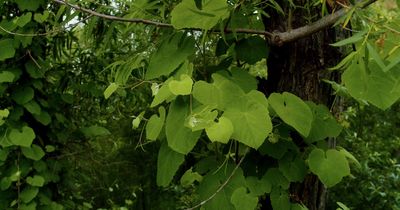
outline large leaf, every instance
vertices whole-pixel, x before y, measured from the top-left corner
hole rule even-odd
[[[272,186],[270,181],[267,178],[269,177],[263,177],[262,179],[258,179],[258,178],[253,176],[249,176],[247,177],[246,178],[246,184],[250,192],[250,194],[257,196],[260,196],[266,193],[270,193],[271,191]]]
[[[195,52],[195,39],[191,36],[187,36],[183,33],[177,33],[170,38],[165,40],[158,49],[156,53],[154,53],[150,60],[148,68],[145,76],[148,80],[157,78],[164,75],[168,75],[178,68],[180,64],[182,64],[187,58],[189,56]]]
[[[197,7],[195,1],[191,0],[184,0],[176,6],[173,10],[171,14],[172,17],[171,20],[172,25],[177,29],[188,28],[198,28],[207,30],[213,27],[220,21],[228,17],[229,15],[229,10],[228,5],[226,0],[201,0],[201,9]]]
[[[188,95],[192,92],[193,80],[188,75],[184,74],[180,76],[180,80],[173,80],[168,83],[168,86],[172,94],[173,93],[175,95]]]
[[[296,129],[300,134],[307,137],[311,129],[313,119],[313,115],[311,110],[303,100],[293,94],[285,92],[281,94],[277,93],[272,93],[269,97],[269,101],[270,105],[284,122]]]
[[[328,187],[332,187],[341,181],[344,176],[350,175],[350,169],[345,154],[339,151],[332,149],[327,150],[326,153],[323,149],[315,148],[310,154],[308,158],[308,164],[311,171],[318,176],[321,181]]]
[[[25,147],[30,147],[35,137],[35,133],[34,133],[33,129],[27,126],[23,126],[21,130],[15,129],[11,129],[11,130],[8,135],[8,139],[10,140],[12,144]]]
[[[258,202],[258,197],[252,195],[248,193],[247,194],[247,189],[244,187],[239,187],[241,188],[237,188],[233,193],[231,198],[231,202],[235,207],[238,210],[252,210],[256,209]]]
[[[317,141],[322,140],[328,137],[337,137],[341,132],[342,128],[340,125],[332,115],[326,106],[322,105],[317,105],[312,102],[307,103],[311,109],[313,113],[313,119],[311,131],[305,140],[310,143]]]
[[[159,117],[155,114],[152,116],[150,118],[146,126],[146,138],[150,140],[156,140],[158,137],[163,127],[165,119],[166,112],[164,107],[161,106],[159,109],[160,116]]]
[[[213,195],[212,199],[203,205],[204,210],[235,210],[234,206],[231,202],[231,198],[234,191],[239,188],[245,186],[246,182],[243,175],[243,171],[239,168],[232,174],[234,167],[233,165],[229,165],[225,167],[217,172],[215,170],[211,170],[203,179],[198,189],[198,192],[202,201],[208,199]],[[217,192],[221,185],[227,181],[228,178],[229,180],[223,188]]]
[[[218,74],[222,75],[226,78],[230,80],[235,84],[237,85],[246,93],[250,92],[252,90],[256,90],[257,88],[257,82],[256,78],[248,73],[247,71],[240,68],[232,67],[230,72],[224,71],[218,72]]]
[[[274,188],[271,193],[270,196],[271,204],[274,210],[291,210],[291,205],[288,192],[279,188]]]
[[[395,102],[400,98],[400,66],[393,67],[391,71],[385,72],[381,70],[376,62],[372,61],[368,63],[368,69],[363,59],[353,60],[351,64],[342,75],[342,80],[351,96],[359,100],[364,100],[369,102],[374,105],[383,110],[388,108]]]
[[[157,185],[165,187],[169,185],[173,178],[180,165],[183,163],[184,159],[184,155],[176,152],[170,148],[168,146],[166,142],[164,142],[161,146],[158,156],[157,167]]]
[[[291,182],[302,182],[307,173],[307,168],[305,162],[301,157],[294,154],[294,153],[290,153],[280,160],[279,161],[279,169],[286,178]]]
[[[189,114],[190,108],[189,103],[185,103],[181,97],[179,97],[171,103],[167,117],[166,122],[166,135],[169,147],[170,147],[177,152],[184,154],[189,153],[193,148],[197,142],[198,138],[200,137],[201,131],[196,131],[194,132],[189,128],[184,125],[185,120]]]
[[[237,58],[250,64],[254,64],[262,59],[267,57],[268,53],[268,50],[267,45],[264,39],[259,36],[251,36],[251,37],[244,39],[241,40],[236,44],[235,49]]]
[[[230,104],[227,108],[223,115],[224,117],[228,118],[232,122],[234,129],[232,136],[232,138],[244,144],[256,149],[262,145],[264,141],[272,130],[272,123],[268,111],[268,102],[264,95],[260,92],[254,90],[239,98],[236,98],[235,103]]]
[[[10,58],[14,57],[15,53],[15,50],[13,46],[13,39],[3,39],[1,40],[0,41],[0,61],[3,61],[9,58]]]
[[[208,136],[211,141],[216,141],[224,143],[228,143],[229,139],[230,139],[232,134],[234,130],[232,123],[228,118],[224,117],[220,117],[218,121],[218,122],[207,128],[206,129],[207,136]]]

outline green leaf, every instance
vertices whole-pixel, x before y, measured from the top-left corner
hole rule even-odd
[[[41,108],[40,106],[36,101],[32,100],[22,106],[26,107],[24,108],[26,109],[32,114],[34,114],[39,115],[41,112]]]
[[[50,115],[47,111],[41,110],[40,114],[35,114],[33,115],[36,120],[42,124],[46,126],[50,124],[51,120],[51,116]]]
[[[84,127],[80,128],[80,130],[86,137],[91,138],[89,137],[104,136],[109,135],[111,134],[109,130],[101,126],[93,125],[94,126]]]
[[[4,124],[5,123],[4,118],[7,118],[9,114],[9,110],[7,109],[1,110],[0,108],[0,126]],[[0,159],[1,161],[1,157]]]
[[[159,109],[160,117],[159,117],[155,114],[151,116],[146,126],[146,138],[150,140],[156,140],[158,137],[164,125],[165,117],[166,113],[165,108],[161,106]]]
[[[155,90],[153,90],[154,94],[153,95],[155,96],[150,106],[150,107],[154,107],[160,104],[166,100],[171,99],[171,100],[175,98],[176,96],[172,94],[172,93],[169,88],[169,81],[170,83],[173,79],[172,77],[168,79],[167,79],[161,87],[161,89],[158,84],[152,88]]]
[[[12,182],[10,178],[8,177],[3,177],[0,182],[0,188],[2,191],[6,190],[11,186]]]
[[[35,79],[44,78],[45,74],[44,73],[44,68],[39,68],[38,64],[34,63],[33,61],[29,60],[29,61],[25,63],[25,68],[28,73],[29,73],[30,77]]]
[[[341,209],[342,210],[349,210],[351,209],[347,207],[347,206],[340,202],[336,202],[336,203]]]
[[[218,111],[207,105],[200,105],[192,110],[190,115],[186,118],[185,122],[185,126],[189,128],[193,131],[197,131],[205,129],[211,127],[215,123],[214,121],[218,115]]]
[[[267,180],[271,185],[274,188],[278,187],[284,189],[288,189],[290,184],[289,180],[286,178],[278,168],[269,168],[268,170],[262,178],[262,180]]]
[[[27,177],[26,181],[28,181],[26,182],[32,186],[41,187],[44,185],[45,181],[45,180],[42,176],[38,175],[34,175],[33,177]]]
[[[358,168],[361,168],[361,165],[357,159],[349,152],[345,149],[339,146],[336,147],[339,151],[340,152],[351,162],[355,164]]]
[[[28,23],[31,21],[32,17],[32,13],[30,12],[28,12],[21,16],[16,19],[15,24],[19,26],[19,27],[23,27]]]
[[[355,43],[365,38],[364,37],[364,36],[367,32],[367,30],[366,30],[359,32],[354,35],[350,37],[330,45],[335,47],[339,47],[350,44]]]
[[[105,99],[108,99],[119,87],[119,85],[115,83],[112,83],[105,89],[104,94]]]
[[[22,147],[21,150],[24,156],[30,159],[37,161],[44,157],[45,154],[41,147],[38,146],[34,144],[32,144],[31,147]]]
[[[9,71],[0,71],[0,83],[2,83],[13,82],[15,78],[15,76],[13,72]],[[1,55],[1,51],[0,53]]]
[[[189,0],[184,0],[176,6],[172,11],[171,16],[171,22],[175,29],[190,28],[198,28],[208,30],[215,26],[218,22],[228,17],[229,15],[229,10],[227,2],[224,0],[202,0],[201,10],[197,7],[195,1]]]
[[[372,58],[379,66],[384,72],[388,70],[385,69],[386,67],[378,52],[376,50],[374,46],[373,46],[369,43],[367,43],[367,46],[369,54]]]
[[[235,207],[238,210],[252,210],[256,209],[258,202],[258,197],[253,196],[247,193],[247,189],[244,187],[238,187],[233,193],[231,197],[231,202]]]
[[[311,129],[313,119],[313,115],[311,110],[304,101],[295,95],[287,92],[281,94],[277,93],[272,93],[269,97],[269,101],[270,105],[284,122],[289,125],[296,129],[300,134],[307,137]]]
[[[263,155],[267,155],[276,159],[281,159],[289,150],[290,149],[294,150],[297,148],[294,144],[293,142],[289,141],[282,140],[275,143],[271,143],[270,141],[265,141],[265,142],[259,149],[260,153]]]
[[[342,80],[350,95],[356,99],[369,102],[374,105],[383,110],[388,108],[400,98],[400,66],[395,66],[392,70],[385,73],[378,66],[376,62],[372,61],[368,63],[368,69],[363,59],[353,60],[352,64],[345,71],[342,75]]]
[[[46,11],[43,12],[43,14],[37,13],[34,14],[34,20],[39,23],[43,23],[44,22],[48,19],[50,12],[46,10]]]
[[[316,141],[323,140],[328,137],[336,137],[341,133],[342,129],[340,125],[332,115],[326,106],[322,105],[316,105],[315,103],[311,102],[307,102],[308,106],[309,106],[313,113],[313,119],[312,126],[311,130],[309,134],[305,139],[306,142],[311,143],[315,142]]]
[[[145,113],[145,111],[142,111],[138,116],[133,119],[132,124],[132,129],[137,129],[139,127],[140,123],[142,120]]]
[[[231,198],[234,191],[238,188],[245,186],[246,182],[243,175],[243,171],[239,168],[232,174],[234,169],[234,165],[229,164],[221,170],[215,171],[215,169],[210,171],[204,176],[202,181],[199,186],[198,192],[202,201],[210,198],[214,194],[216,195],[212,197],[212,199],[205,203],[203,206],[206,210],[235,210],[235,208],[231,202]],[[223,188],[219,191],[217,191],[223,183],[225,184],[226,180],[230,178],[230,179]]]
[[[11,96],[15,102],[21,105],[25,104],[32,100],[34,96],[34,90],[30,87],[22,87],[24,88],[20,88],[13,92]]]
[[[215,123],[211,126],[205,129],[207,135],[212,142],[217,141],[223,143],[228,143],[228,142],[232,135],[234,130],[232,122],[227,118],[225,117],[220,117],[217,123]]]
[[[305,162],[302,158],[292,153],[290,153],[280,160],[279,161],[279,169],[286,178],[291,182],[302,182],[307,173],[307,170]]]
[[[267,178],[259,179],[256,177],[252,176],[248,176],[247,178],[246,176],[246,185],[248,188],[251,194],[255,196],[260,196],[266,193],[270,193],[272,187],[270,182]]]
[[[173,93],[175,95],[189,95],[192,91],[193,81],[190,77],[190,76],[184,74],[180,76],[181,81],[173,80],[168,83],[168,86],[172,94]]]
[[[5,161],[7,159],[9,152],[10,151],[6,148],[2,149],[0,149],[0,161]]]
[[[266,43],[264,39],[259,36],[250,36],[249,38],[243,39],[238,42],[235,46],[235,50],[237,58],[240,60],[244,61],[249,64],[254,64],[258,61],[262,60],[262,59],[267,57],[269,50]]]
[[[148,68],[145,77],[148,80],[157,78],[164,75],[168,75],[176,69],[186,60],[188,56],[192,55],[195,51],[195,41],[193,36],[187,36],[183,33],[180,32],[173,35],[172,37],[165,40],[158,49],[156,53],[154,53],[150,60]]]
[[[27,126],[23,126],[21,130],[15,129],[11,129],[11,130],[8,135],[8,139],[10,140],[12,144],[24,147],[30,147],[35,137],[36,137],[34,132],[33,129]]]
[[[257,88],[257,79],[253,76],[249,74],[250,73],[240,68],[234,67],[233,67],[229,73],[226,71],[218,72],[218,74],[222,75],[227,79],[228,79],[238,86],[246,93],[250,92],[252,90],[256,90]]]
[[[28,203],[32,201],[37,195],[39,191],[39,188],[35,187],[31,187],[29,186],[25,188],[21,191],[21,192],[19,197],[23,203]]]
[[[3,61],[9,58],[10,58],[14,57],[15,53],[15,50],[13,44],[13,39],[3,39],[1,40],[0,41],[0,61]]]
[[[164,142],[161,146],[158,156],[157,167],[157,185],[165,187],[169,185],[173,178],[180,165],[184,162],[184,155],[176,152],[169,147],[168,147],[167,143]]]
[[[195,172],[192,171],[192,168],[190,168],[184,173],[180,180],[180,182],[183,187],[187,187],[191,185],[196,181],[201,182],[203,178],[199,173]]]
[[[344,176],[350,175],[350,170],[346,156],[342,153],[338,151],[333,149],[329,149],[326,153],[321,149],[315,148],[310,154],[308,158],[308,164],[311,171],[318,176],[321,181],[328,187],[332,187],[341,181]]]
[[[261,146],[264,141],[272,130],[272,123],[268,113],[268,102],[264,95],[260,92],[254,90],[239,98],[235,98],[235,102],[229,105],[223,115],[223,116],[231,120],[234,130],[232,138],[244,144],[256,149]]]
[[[171,103],[166,121],[166,135],[169,147],[179,153],[186,154],[190,152],[193,148],[197,142],[200,136],[201,131],[192,132],[192,130],[184,125],[185,119],[188,117],[190,109],[188,102],[184,102],[182,98],[179,97]]]
[[[43,0],[28,1],[26,0],[15,0],[15,1],[18,5],[18,6],[21,11],[25,10],[34,11],[38,9],[44,2]]]
[[[274,188],[271,193],[270,196],[271,204],[273,208],[273,209],[280,210],[291,210],[291,205],[288,192],[279,188]]]

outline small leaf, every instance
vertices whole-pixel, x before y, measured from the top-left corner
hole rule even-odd
[[[41,23],[45,22],[48,18],[50,13],[49,14],[49,10],[48,12],[47,10],[42,13],[44,14],[36,13],[34,15],[34,20],[39,23]]]
[[[27,203],[28,203],[34,199],[37,195],[39,191],[39,188],[35,187],[29,187],[31,186],[24,188],[21,192],[19,198],[20,198],[22,202]]]
[[[203,178],[199,173],[195,172],[192,171],[192,168],[190,168],[184,173],[180,180],[180,182],[183,187],[187,187],[189,186],[196,181],[201,182],[202,178]]]
[[[105,89],[104,94],[105,99],[108,99],[119,87],[119,85],[115,83],[112,83]]]
[[[35,114],[33,115],[36,120],[42,124],[46,126],[50,124],[51,120],[51,116],[50,115],[47,111],[41,110],[40,114]]]
[[[206,0],[202,1],[202,8],[200,9],[197,7],[195,1],[189,0],[184,0],[180,3],[172,10],[171,15],[171,22],[175,29],[190,28],[198,28],[208,30],[215,26],[218,22],[228,17],[229,16],[228,3],[224,0]]]
[[[11,96],[15,102],[21,105],[23,105],[27,103],[33,99],[34,95],[34,90],[30,87],[22,87],[24,88],[20,88],[13,92]]]
[[[269,104],[283,121],[297,130],[301,134],[307,137],[311,129],[313,119],[313,115],[311,110],[304,101],[295,95],[287,92],[282,93],[284,94],[272,93],[269,97]]]
[[[33,129],[27,126],[23,126],[21,130],[15,129],[11,129],[11,130],[8,135],[8,139],[15,145],[21,146],[24,147],[30,147],[35,137],[36,137],[34,132]]]
[[[111,134],[109,130],[101,126],[93,125],[92,126],[86,127],[84,127],[80,128],[80,130],[86,137],[91,138],[89,137],[104,136],[109,135]]]
[[[367,30],[366,30],[359,32],[354,35],[350,37],[330,45],[335,47],[339,47],[350,44],[355,43],[365,38],[364,37],[364,36],[367,32]]]
[[[253,196],[247,193],[247,191],[245,187],[239,187],[233,192],[231,198],[231,202],[235,207],[238,210],[252,210],[256,209],[258,202],[258,197]]]
[[[31,21],[32,17],[32,13],[30,12],[27,13],[17,18],[15,24],[19,26],[19,27],[23,27],[28,23]]]
[[[32,177],[29,177],[26,179],[27,183],[31,185],[31,186],[42,187],[44,185],[45,181],[45,180],[42,176],[38,175],[36,175]]]
[[[227,144],[232,135],[234,130],[232,122],[227,118],[225,117],[220,117],[217,123],[215,123],[211,126],[205,129],[207,134],[207,135],[212,142],[216,141]]]
[[[1,71],[0,74],[0,83],[2,83],[13,82],[15,78],[15,76],[13,72],[9,71]]]
[[[37,161],[44,157],[45,154],[41,147],[38,146],[34,144],[32,144],[31,147],[22,147],[21,150],[24,156],[30,159]]]
[[[25,104],[24,105],[25,109],[27,109],[31,114],[35,114],[38,115],[41,113],[41,108],[40,106],[36,101],[32,100],[31,101]]]
[[[0,41],[0,61],[3,61],[9,58],[10,58],[14,57],[15,53],[15,50],[13,46],[13,39],[3,39],[1,40]]]
[[[157,185],[165,187],[169,185],[173,178],[180,165],[183,163],[184,159],[184,155],[176,152],[170,148],[168,146],[166,142],[164,142],[161,146],[158,156],[157,167]]]
[[[181,80],[179,81],[173,80],[169,82],[168,86],[171,92],[175,95],[189,95],[192,91],[193,82],[191,78],[187,75],[185,74],[180,76]]]
[[[317,175],[322,182],[328,187],[332,187],[341,181],[344,176],[350,175],[350,170],[346,156],[342,153],[338,151],[333,149],[329,149],[326,153],[321,149],[315,148],[310,154],[308,158],[309,167],[312,172]]]
[[[166,113],[165,108],[161,106],[159,109],[160,117],[159,117],[156,115],[151,116],[146,126],[146,138],[150,140],[156,140],[158,137],[164,125],[165,117]]]
[[[138,116],[133,119],[132,124],[132,129],[137,129],[139,127],[141,120],[142,120],[145,113],[145,111],[142,111]]]
[[[150,107],[154,107],[160,104],[166,100],[171,99],[171,100],[175,98],[176,96],[172,94],[172,93],[169,88],[169,81],[170,83],[173,79],[174,78],[171,78],[167,79],[161,87],[161,89],[160,87],[156,93],[155,91],[155,96],[150,106]]]

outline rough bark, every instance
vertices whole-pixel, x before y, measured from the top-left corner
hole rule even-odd
[[[338,77],[333,73],[328,71],[327,68],[335,65],[341,57],[340,52],[328,44],[335,42],[335,32],[333,28],[328,28],[308,37],[280,46],[271,46],[268,58],[268,80],[259,82],[259,90],[263,91],[267,96],[273,92],[282,92],[287,91],[295,94],[305,100],[313,101],[318,104],[326,104],[329,108],[333,101],[332,92],[330,87],[321,80],[325,79],[337,81]],[[263,19],[266,31],[286,31],[309,24],[310,16],[320,14],[322,10],[312,10],[300,9],[292,10],[286,5],[287,1],[278,1],[288,15],[284,16],[273,10],[265,10],[272,17]],[[327,191],[323,184],[313,175],[308,175],[302,184],[291,184],[290,191],[292,202],[300,202],[307,206],[310,210],[320,210],[325,209],[325,203]],[[297,145],[301,148],[305,145],[299,134],[293,134],[292,137]],[[306,0],[296,0],[294,4],[305,6],[310,3]],[[321,17],[312,17],[314,21]]]

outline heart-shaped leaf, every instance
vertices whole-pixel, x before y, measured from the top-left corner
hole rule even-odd
[[[330,149],[325,152],[322,149],[316,148],[310,154],[308,158],[308,162],[310,170],[319,177],[319,178],[327,187],[331,187],[335,185],[341,181],[344,176],[350,175],[350,170],[348,162],[345,155],[341,152],[333,149]]]
[[[192,92],[193,80],[188,75],[184,74],[180,76],[181,81],[173,80],[170,82],[169,82],[168,86],[171,92],[175,95],[188,95]]]
[[[244,187],[239,187],[233,192],[231,198],[231,202],[235,207],[236,209],[245,210],[252,210],[256,209],[258,202],[258,197],[252,195],[248,193],[247,194],[247,189]]]
[[[152,116],[151,117],[148,122],[146,126],[146,138],[150,140],[156,140],[158,137],[163,127],[165,119],[166,112],[164,107],[161,106],[159,109],[160,116],[158,117],[156,114]]]
[[[227,118],[225,117],[220,117],[218,122],[213,124],[213,125],[205,129],[208,137],[209,137],[211,141],[217,141],[223,143],[228,143],[228,142],[232,135],[234,130],[232,122]]]
[[[34,144],[30,147],[25,147],[21,148],[21,150],[24,156],[30,159],[38,161],[39,160],[43,157],[44,157],[45,154],[41,147],[38,146]]]
[[[35,133],[34,133],[33,129],[27,126],[23,126],[21,130],[16,129],[12,129],[8,135],[8,139],[10,140],[12,144],[25,147],[30,147],[35,137]]]

